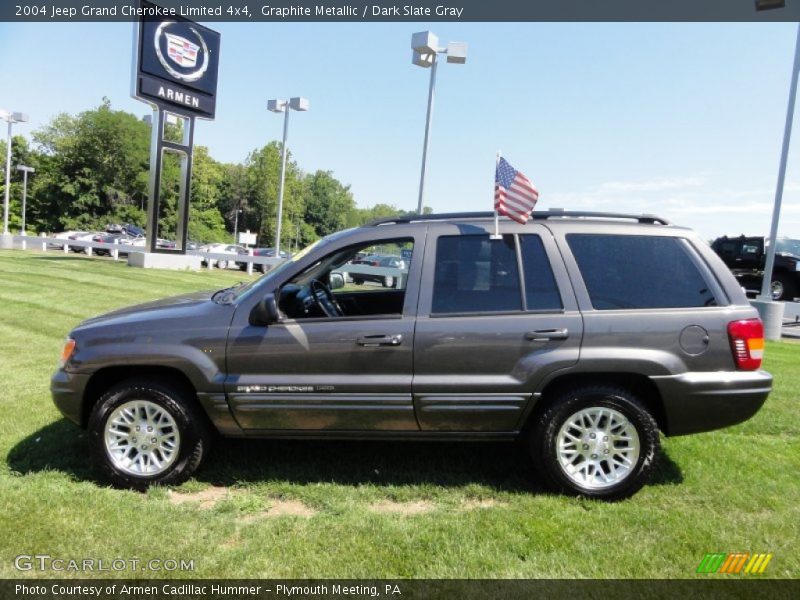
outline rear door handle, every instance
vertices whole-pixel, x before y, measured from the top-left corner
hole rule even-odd
[[[357,338],[357,344],[366,347],[391,346],[399,346],[402,342],[402,334],[396,334],[391,335],[383,334],[378,334],[376,335],[371,335],[361,336]]]
[[[525,340],[536,341],[563,340],[568,338],[568,328],[555,328],[553,329],[545,329],[532,331],[525,334]]]

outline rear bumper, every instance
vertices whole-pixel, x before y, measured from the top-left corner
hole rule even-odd
[[[77,424],[83,426],[82,419],[82,405],[85,387],[89,379],[89,375],[83,374],[69,373],[60,369],[54,373],[51,379],[51,394],[54,403],[63,416]]]
[[[772,388],[772,376],[765,371],[736,371],[734,372],[691,372],[673,376],[656,376],[650,377],[659,390],[663,403],[666,420],[665,435],[674,436],[713,430],[737,424],[750,418],[761,408]]]

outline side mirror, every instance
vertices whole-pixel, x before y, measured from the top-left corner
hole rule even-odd
[[[265,326],[280,320],[280,314],[278,308],[276,299],[274,294],[270,293],[265,296],[252,310],[249,317],[249,324],[257,326]]]
[[[339,289],[345,287],[344,276],[340,273],[331,273],[329,277],[329,286],[331,290]]]

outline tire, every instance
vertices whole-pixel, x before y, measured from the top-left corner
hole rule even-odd
[[[536,416],[531,429],[529,443],[535,467],[545,482],[562,493],[610,501],[628,498],[645,485],[655,470],[660,449],[659,431],[656,422],[637,397],[625,389],[614,386],[597,385],[578,387],[558,395]],[[605,441],[614,437],[612,432],[617,432],[618,440]]]
[[[221,260],[217,262],[216,266],[220,269],[226,270],[228,267],[228,261],[226,260]]]
[[[117,487],[143,491],[152,485],[176,485],[188,479],[201,463],[208,450],[211,440],[211,429],[204,415],[189,396],[177,388],[162,382],[140,379],[131,379],[113,386],[96,402],[89,419],[88,430],[90,451],[97,468]],[[142,441],[133,436],[149,435],[149,431],[135,432],[134,425],[138,419],[144,430],[147,413],[156,419],[154,435],[162,434],[158,449],[143,453],[130,440]],[[150,456],[156,456],[163,462],[158,468]],[[112,439],[116,437],[118,444],[115,459]],[[168,454],[170,438],[173,445],[172,454]],[[144,439],[148,443],[157,437]]]
[[[395,278],[392,276],[385,276],[383,280],[383,287],[390,288],[394,287],[395,283]]]
[[[771,292],[773,300],[778,301],[792,301],[797,294],[796,285],[794,279],[789,275],[780,272],[774,274],[771,284]]]

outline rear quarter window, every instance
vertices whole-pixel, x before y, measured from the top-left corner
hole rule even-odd
[[[580,270],[588,291],[593,308],[600,310],[627,309],[704,307],[717,305],[716,299],[691,255],[692,251],[684,239],[672,237],[595,234],[567,234],[567,241]]]

